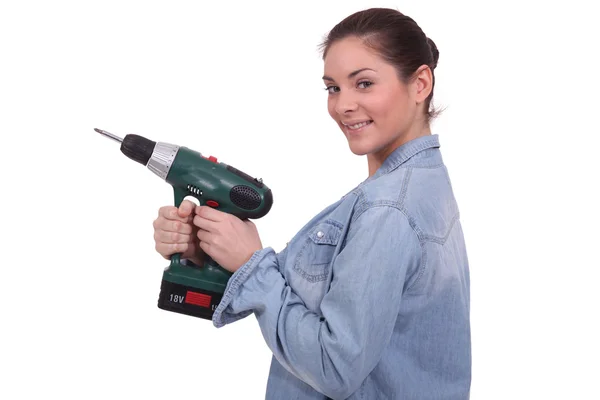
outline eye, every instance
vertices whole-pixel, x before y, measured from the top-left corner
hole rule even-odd
[[[333,91],[339,91],[339,87],[335,86],[328,86],[324,89],[327,91],[331,94],[335,92]]]
[[[372,85],[372,82],[368,81],[362,81],[358,83],[358,87],[361,88],[365,89]]]

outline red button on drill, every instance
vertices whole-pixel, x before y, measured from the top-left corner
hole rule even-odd
[[[211,155],[208,159],[211,161],[216,163],[217,162],[217,158]]]
[[[219,203],[215,201],[211,200],[209,200],[206,202],[206,206],[207,205],[211,207],[218,207],[219,205]]]

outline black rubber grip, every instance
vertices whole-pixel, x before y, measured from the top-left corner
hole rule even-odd
[[[142,136],[133,134],[129,134],[125,136],[121,145],[121,152],[131,159],[143,165],[147,165],[147,164],[153,153],[156,144],[157,143]]]

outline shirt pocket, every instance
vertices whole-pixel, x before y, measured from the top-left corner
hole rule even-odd
[[[340,240],[342,229],[341,225],[334,222],[321,222],[314,227],[309,231],[302,248],[296,257],[293,267],[294,271],[298,274],[305,280],[312,283],[320,282],[328,279],[329,273],[333,259],[336,254],[338,244]]]

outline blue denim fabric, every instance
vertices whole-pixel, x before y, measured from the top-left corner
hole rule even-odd
[[[375,174],[318,214],[303,227],[279,254],[269,247],[256,252],[230,279],[224,296],[213,317],[214,326],[221,327],[254,313],[266,342],[273,354],[265,399],[289,400],[320,399],[469,399],[471,378],[470,285],[468,261],[458,209],[447,170],[441,157],[438,135],[429,135],[408,142],[394,151]]]

